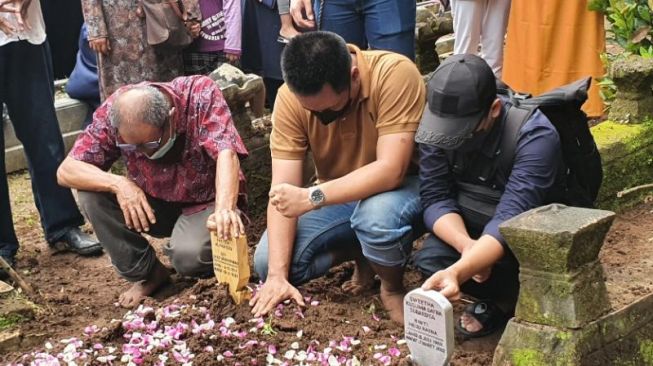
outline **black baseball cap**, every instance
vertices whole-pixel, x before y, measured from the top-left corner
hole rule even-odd
[[[414,141],[420,143],[434,145],[447,150],[457,149],[474,131],[483,117],[488,113],[489,109],[497,94],[496,81],[494,74],[488,64],[480,57],[470,54],[460,54],[448,57],[430,77],[427,83],[428,100]]]

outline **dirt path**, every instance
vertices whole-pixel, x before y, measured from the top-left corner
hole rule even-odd
[[[21,353],[0,355],[0,363],[17,361],[23,353],[41,349],[47,340],[57,344],[60,339],[83,335],[86,327],[92,324],[116,330],[111,319],[121,319],[126,312],[114,305],[119,293],[127,288],[128,284],[116,275],[107,256],[85,259],[69,253],[57,253],[49,249],[44,241],[32,199],[30,182],[26,173],[11,175],[10,182],[14,219],[21,244],[18,260],[18,269],[37,289],[44,299],[36,319],[21,326],[24,333],[33,335],[33,349],[23,349]],[[300,329],[306,339],[317,339],[324,341],[345,337],[360,337],[367,348],[361,348],[360,357],[373,361],[375,353],[386,352],[373,349],[377,345],[390,345],[403,336],[402,329],[385,318],[376,291],[356,297],[345,295],[338,287],[351,275],[351,266],[345,265],[333,270],[327,277],[301,287],[304,294],[318,300],[320,305],[307,308],[302,319],[292,316],[276,319],[274,325],[279,333],[267,341],[290,345]],[[653,223],[652,204],[646,204],[620,216],[613,226],[601,255],[606,272],[611,299],[615,308],[651,292],[653,288]],[[202,304],[216,311],[212,314],[218,321],[223,317],[232,317],[239,321],[247,322],[249,314],[246,307],[237,308],[225,302],[224,293],[211,282],[206,280],[196,283],[192,280],[176,278],[173,284],[146,302],[152,306],[170,305],[178,298],[177,304],[187,304],[193,308]],[[465,341],[458,339],[453,365],[490,365],[493,351],[499,338],[499,334],[481,340]],[[251,243],[255,243],[265,224],[259,219],[249,229]],[[416,272],[408,271],[407,283],[415,288],[422,281]],[[122,332],[111,335],[103,335],[103,342],[124,342]],[[195,364],[211,364],[206,360],[197,358]],[[408,351],[403,344],[398,347],[403,355]],[[154,244],[159,250],[163,241]],[[460,311],[462,305],[456,305],[456,311]],[[373,319],[372,313],[379,317],[378,321]],[[364,327],[370,328],[372,332],[363,331]]]

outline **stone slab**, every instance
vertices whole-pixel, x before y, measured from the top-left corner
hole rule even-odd
[[[580,329],[574,330],[534,324],[513,319],[506,328],[494,354],[493,365],[537,366],[548,365],[653,365],[653,305],[653,295],[649,295],[628,306],[608,314]]]
[[[444,55],[453,52],[454,48],[455,37],[452,33],[439,38],[435,43],[435,50],[438,55]]]
[[[60,98],[55,101],[55,108],[60,128],[62,132],[67,152],[71,148],[74,141],[79,133],[88,112],[88,107],[86,104],[74,99],[68,98]],[[5,171],[9,173],[27,168],[27,162],[23,152],[23,148],[14,131],[13,126],[9,120],[3,120],[2,125],[4,134],[5,152]]]
[[[519,261],[522,268],[562,273],[574,270],[596,259],[606,233],[615,217],[614,213],[609,211],[572,207],[557,204],[553,204],[530,210],[502,223],[499,227],[502,234],[509,243]]]
[[[28,168],[27,167],[27,160],[24,154],[23,147],[22,145],[18,145],[7,149],[5,149],[5,160],[6,172],[9,173]],[[80,130],[72,132],[69,132],[63,135],[64,144],[67,152],[71,149],[77,137],[81,132]]]

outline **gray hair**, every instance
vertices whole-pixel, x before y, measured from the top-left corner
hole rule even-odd
[[[152,125],[158,128],[162,128],[168,120],[171,103],[161,90],[152,86],[140,86],[131,89],[118,96],[112,105],[109,114],[109,119],[111,124],[114,128],[118,128],[122,123],[144,123]],[[138,100],[125,106],[126,93],[134,94],[134,98],[138,98]]]

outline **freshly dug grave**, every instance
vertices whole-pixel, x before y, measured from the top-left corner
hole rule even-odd
[[[31,196],[30,183],[26,173],[11,176],[10,185],[14,218],[22,246],[18,258],[18,269],[41,295],[40,309],[34,320],[21,324],[20,329],[28,341],[23,349],[0,356],[0,363],[28,363],[36,358],[59,357],[59,361],[78,351],[87,355],[76,364],[101,364],[110,362],[117,364],[149,332],[153,335],[159,330],[165,335],[166,329],[179,338],[167,351],[167,364],[180,364],[191,359],[194,365],[227,364],[266,364],[271,344],[277,350],[273,357],[291,364],[300,364],[297,360],[291,362],[283,356],[306,357],[312,352],[317,359],[328,347],[338,362],[357,359],[363,365],[404,364],[408,349],[402,341],[403,329],[389,321],[381,308],[377,288],[359,296],[350,296],[340,291],[340,286],[352,273],[351,265],[346,264],[332,270],[325,278],[314,281],[300,288],[304,296],[310,299],[308,307],[299,316],[294,305],[285,305],[281,313],[261,320],[252,320],[248,305],[234,306],[212,279],[198,281],[179,278],[143,305],[153,309],[125,315],[126,310],[113,306],[119,294],[129,286],[116,275],[107,256],[92,258],[81,258],[70,253],[60,253],[49,249],[43,238]],[[617,217],[601,254],[611,301],[615,309],[651,293],[653,273],[653,203],[641,205]],[[458,338],[452,365],[490,365],[499,334],[479,340],[463,340]],[[248,228],[250,244],[254,245],[265,227],[264,218],[258,218]],[[167,350],[159,349],[141,357],[142,364],[156,364]],[[422,283],[419,274],[409,268],[405,281],[410,288]],[[139,317],[152,328],[139,331],[129,328],[139,323]],[[161,240],[152,240],[160,255]],[[228,336],[223,336],[220,327],[227,325]],[[458,315],[464,304],[456,303],[455,311]],[[134,339],[134,333],[141,333],[141,338]],[[156,327],[151,323],[158,316]],[[116,358],[111,360],[109,350]],[[305,364],[322,364],[304,361]],[[175,359],[174,346],[178,353]]]

